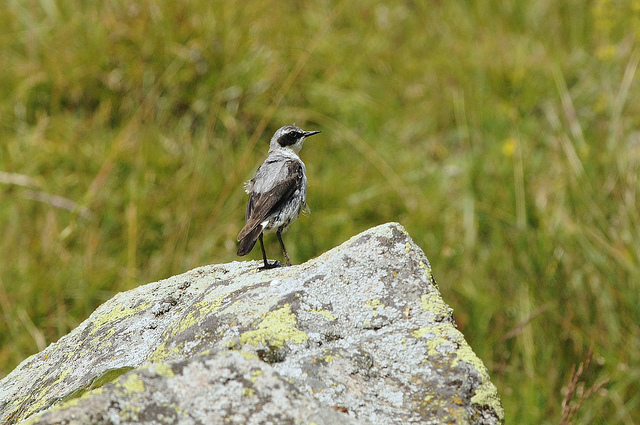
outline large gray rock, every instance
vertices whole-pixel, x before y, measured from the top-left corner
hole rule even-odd
[[[298,266],[258,272],[259,261],[200,267],[187,273],[121,293],[102,305],[73,332],[26,360],[0,382],[0,418],[10,424],[29,418],[26,423],[49,424],[117,424],[142,423],[229,424],[303,423],[332,424],[456,423],[461,424],[503,424],[505,414],[487,371],[454,325],[451,309],[442,301],[427,259],[400,224],[391,223],[368,230],[323,255]]]

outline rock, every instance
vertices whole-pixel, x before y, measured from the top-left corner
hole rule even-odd
[[[256,358],[246,358],[239,351],[223,351],[215,355],[209,354],[171,363],[152,363],[130,372],[110,385],[99,388],[72,402],[62,403],[60,409],[56,407],[28,422],[40,424],[63,424],[73,425],[135,423],[194,424],[252,424],[279,423],[354,424],[361,423],[322,404],[311,395],[304,394],[275,371],[272,367]]]
[[[372,228],[319,257],[297,266],[258,271],[261,261],[239,262],[203,267],[122,293],[107,301],[71,333],[25,361],[0,382],[0,418],[11,424],[26,419],[33,424],[119,424],[142,423],[227,424],[309,423],[324,424],[385,424],[414,423],[503,424],[504,411],[487,371],[455,326],[450,308],[442,301],[427,259],[399,223],[392,223]]]

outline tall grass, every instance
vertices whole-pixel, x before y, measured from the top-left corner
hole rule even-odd
[[[571,417],[579,423],[640,423],[640,203],[638,199],[640,98],[637,69],[640,58],[640,3],[636,1],[499,2],[478,0],[465,2],[295,1],[259,2],[189,0],[180,2],[130,1],[9,1],[0,5],[0,313],[0,374],[6,374],[21,360],[64,335],[115,293],[205,264],[235,261],[236,236],[242,224],[245,196],[242,186],[265,154],[267,140],[277,127],[291,122],[324,132],[301,151],[308,168],[311,215],[296,222],[286,236],[293,261],[304,262],[369,227],[387,221],[401,221],[430,259],[446,301],[453,306],[459,327],[487,366],[504,402],[508,423],[549,424],[563,420],[563,401],[608,379],[608,384],[585,400]],[[594,345],[592,364],[576,382],[572,370]],[[267,249],[275,257],[277,244],[268,238]]]

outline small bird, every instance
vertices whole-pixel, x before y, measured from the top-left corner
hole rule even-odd
[[[246,223],[237,238],[239,244],[237,255],[244,256],[251,252],[257,240],[259,239],[265,266],[260,269],[270,269],[282,265],[277,261],[268,263],[263,241],[263,234],[275,230],[286,260],[286,265],[291,266],[290,259],[282,239],[282,233],[293,220],[297,219],[302,209],[306,207],[307,179],[305,173],[305,166],[298,155],[307,137],[320,133],[320,131],[304,131],[294,124],[279,128],[271,139],[267,158],[257,170],[255,176],[245,184],[245,189],[249,196],[245,217]]]

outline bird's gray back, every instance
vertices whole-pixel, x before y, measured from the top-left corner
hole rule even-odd
[[[304,173],[305,167],[301,160],[293,154],[277,152],[272,152],[258,169],[248,188],[249,192],[260,193],[267,192],[272,189],[280,182],[286,179],[288,175],[289,168],[287,164],[290,161],[295,161],[301,165]]]

